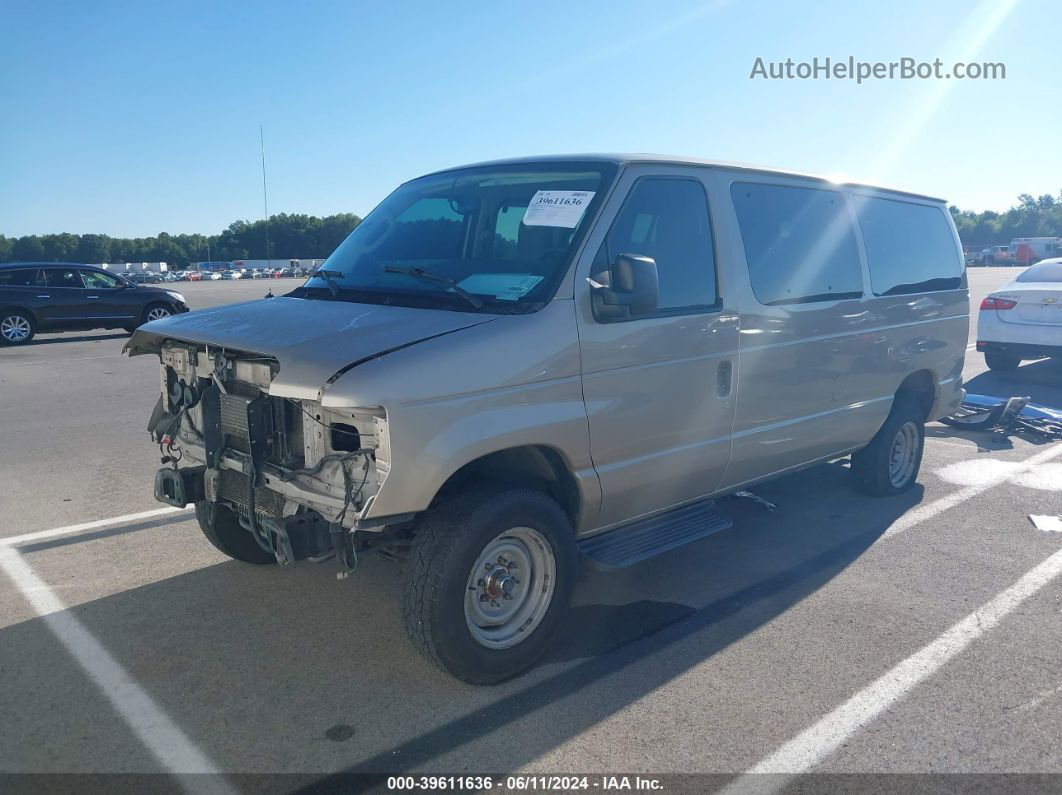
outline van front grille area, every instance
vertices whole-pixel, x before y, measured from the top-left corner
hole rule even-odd
[[[247,476],[240,472],[230,469],[221,469],[218,495],[221,500],[229,502],[246,509],[248,505]],[[255,501],[255,513],[276,518],[282,518],[285,500],[283,495],[267,487],[260,487],[254,489]]]
[[[220,422],[226,448],[246,455],[250,453],[247,406],[253,400],[261,396],[260,390],[253,384],[231,381],[226,384],[227,393],[220,396]],[[266,460],[277,465],[295,468],[301,467],[303,458],[301,424],[297,408],[281,398],[269,398],[272,414],[272,445]]]

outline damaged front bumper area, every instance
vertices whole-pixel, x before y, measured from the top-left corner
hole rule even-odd
[[[160,449],[163,466],[156,475],[155,498],[180,507],[204,501],[220,504],[236,513],[242,525],[284,565],[305,558],[317,560],[335,555],[347,571],[356,552],[352,533],[369,522],[359,523],[388,472],[387,418],[382,408],[324,409],[319,402],[269,395],[270,384],[277,371],[277,363],[268,357],[207,346],[168,341],[161,347],[161,395],[147,427]]]

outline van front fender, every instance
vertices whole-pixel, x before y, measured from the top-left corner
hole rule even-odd
[[[581,526],[595,519],[601,499],[600,486],[590,458],[588,424],[578,375],[486,393],[403,404],[388,411],[391,466],[365,518],[420,512],[428,508],[445,482],[461,468],[485,456],[508,449],[526,446],[548,447],[558,452],[569,468],[579,493]]]

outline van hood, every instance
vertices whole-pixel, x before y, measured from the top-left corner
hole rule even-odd
[[[281,297],[193,311],[145,324],[136,331],[123,350],[131,356],[159,352],[165,338],[204,344],[272,357],[279,362],[279,371],[271,384],[270,394],[291,398],[319,400],[332,377],[368,359],[432,338],[495,320],[497,315],[477,315],[451,311]]]

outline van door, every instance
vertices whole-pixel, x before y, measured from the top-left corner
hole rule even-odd
[[[734,377],[738,324],[736,312],[721,288],[706,189],[697,168],[631,167],[623,173],[591,236],[577,275],[576,291],[584,395],[589,421],[591,455],[602,486],[602,504],[596,527],[604,527],[707,495],[718,486],[728,462],[734,410]],[[660,277],[658,310],[617,321],[595,316],[589,283],[609,284],[609,265],[622,254],[652,257]]]
[[[804,465],[868,441],[886,416],[893,392],[879,389],[882,352],[888,341],[879,331],[885,320],[874,314],[864,297],[866,278],[853,216],[844,194],[828,185],[782,176],[741,175],[730,182],[731,205],[740,239],[732,256],[747,277],[736,281],[741,318],[739,401],[735,418],[732,455],[723,486],[730,488]]]

